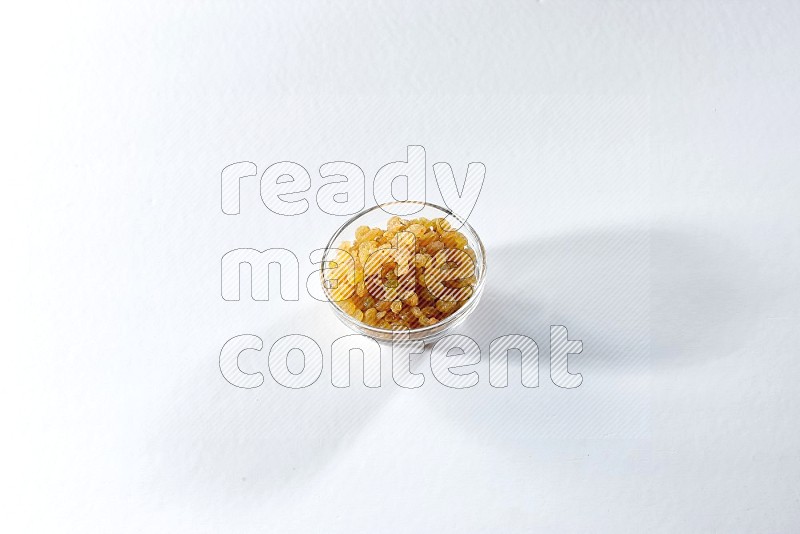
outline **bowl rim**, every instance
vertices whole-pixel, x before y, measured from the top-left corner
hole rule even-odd
[[[320,279],[325,296],[329,297],[328,290],[325,286],[325,260],[328,250],[335,248],[333,245],[340,237],[345,228],[365,215],[379,209],[392,216],[391,212],[387,212],[384,208],[386,206],[416,204],[437,209],[458,220],[461,225],[459,229],[466,227],[468,231],[474,237],[480,251],[480,267],[479,276],[472,295],[464,306],[440,322],[435,324],[413,329],[389,329],[374,327],[356,319],[349,315],[337,305],[336,301],[326,298],[327,302],[332,306],[335,312],[344,323],[356,325],[362,331],[373,332],[377,335],[371,337],[384,337],[388,335],[402,335],[425,334],[446,328],[448,324],[462,317],[474,308],[474,303],[478,301],[486,276],[486,253],[484,245],[478,234],[468,221],[448,208],[425,201],[407,200],[378,204],[360,211],[343,223],[333,234],[324,250],[322,259],[323,265],[320,271]]]

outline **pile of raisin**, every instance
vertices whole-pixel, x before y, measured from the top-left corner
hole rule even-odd
[[[471,297],[476,280],[474,263],[476,255],[463,234],[451,228],[450,224],[443,218],[432,219],[420,218],[408,220],[392,216],[385,229],[362,226],[355,231],[355,242],[341,242],[335,260],[330,264],[326,278],[332,286],[328,288],[329,296],[344,312],[367,325],[387,329],[412,329],[433,325],[455,312]]]

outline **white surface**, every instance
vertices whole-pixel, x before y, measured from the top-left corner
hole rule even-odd
[[[85,532],[287,532],[735,531],[788,532],[800,530],[800,467],[797,415],[800,202],[799,5],[792,2],[695,2],[568,3],[546,2],[413,2],[270,5],[132,3],[32,6],[3,18],[3,50],[12,73],[4,85],[4,142],[10,163],[4,212],[6,323],[4,530]],[[332,388],[327,360],[320,381],[308,390],[286,391],[271,381],[263,358],[243,357],[242,367],[266,372],[267,382],[256,390],[238,390],[223,380],[216,361],[223,343],[237,334],[254,333],[268,346],[281,335],[301,332],[318,340],[327,358],[331,340],[346,333],[325,308],[302,293],[300,302],[221,301],[219,258],[234,247],[291,247],[305,276],[312,269],[304,257],[342,222],[315,209],[295,218],[278,217],[263,208],[255,180],[244,183],[240,216],[220,213],[219,173],[226,164],[250,159],[262,170],[281,159],[302,163],[319,187],[318,165],[339,159],[360,164],[370,180],[381,165],[404,157],[406,144],[425,145],[430,165],[447,160],[461,177],[470,161],[486,163],[486,182],[471,221],[489,247],[487,300],[463,328],[484,350],[479,386],[462,392],[437,385],[424,357],[417,366],[427,377],[419,391],[394,386],[386,356],[381,390]],[[585,347],[571,363],[585,378],[579,389],[559,390],[549,380],[544,356],[539,389],[495,390],[488,385],[488,342],[508,332],[531,335],[546,353],[549,324],[564,324]]]

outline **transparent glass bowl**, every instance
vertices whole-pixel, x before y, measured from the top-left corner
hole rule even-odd
[[[403,339],[413,341],[420,340],[426,343],[432,342],[446,334],[448,330],[463,322],[478,304],[484,287],[486,272],[486,256],[484,246],[474,229],[463,219],[446,208],[429,203],[413,201],[403,201],[372,207],[357,214],[342,225],[333,235],[329,241],[323,256],[324,265],[335,260],[337,252],[335,248],[343,241],[353,241],[357,227],[364,226],[385,228],[387,222],[393,215],[382,208],[396,209],[393,206],[409,210],[422,208],[417,212],[403,218],[447,218],[453,228],[458,230],[468,239],[468,246],[476,253],[475,266],[475,274],[477,281],[473,288],[473,294],[461,308],[434,325],[412,329],[394,330],[380,328],[368,325],[347,314],[329,297],[328,302],[337,317],[352,330],[383,343],[392,342],[393,335],[404,334]],[[321,281],[325,295],[330,296],[325,286],[324,271],[321,271]]]

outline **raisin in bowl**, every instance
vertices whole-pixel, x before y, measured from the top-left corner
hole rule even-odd
[[[331,308],[339,319],[352,330],[381,342],[391,342],[393,338],[414,341],[432,342],[466,319],[478,304],[485,283],[486,263],[484,246],[474,229],[463,219],[446,208],[425,202],[403,201],[373,207],[359,213],[342,225],[333,235],[324,251],[321,281]]]

